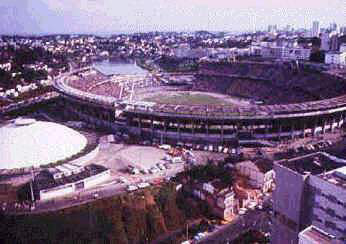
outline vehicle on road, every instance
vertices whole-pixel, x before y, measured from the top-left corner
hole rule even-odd
[[[166,169],[164,165],[162,163],[158,163],[157,166],[160,170],[165,170]]]
[[[143,168],[139,171],[143,174],[149,174],[149,170],[145,168]]]
[[[247,209],[245,208],[240,208],[239,211],[239,215],[244,215],[246,213]]]
[[[183,161],[181,157],[175,157],[172,159],[172,163],[183,163]]]
[[[138,186],[137,184],[138,188],[145,188],[150,186],[150,183],[146,182],[141,182],[143,183],[139,183]]]
[[[201,233],[197,233],[194,237],[193,239],[197,241],[201,240],[202,238],[206,236],[206,234],[204,233],[199,232]]]
[[[170,150],[171,148],[171,146],[167,144],[166,144],[159,145],[159,148],[165,150]]]
[[[128,181],[125,177],[121,176],[122,177],[119,177],[120,182],[123,183],[128,183]]]
[[[149,172],[152,174],[158,173],[160,170],[158,168],[154,167],[150,168]]]
[[[130,192],[134,192],[132,191],[138,190],[138,187],[134,185],[130,185],[127,187],[127,191]]]

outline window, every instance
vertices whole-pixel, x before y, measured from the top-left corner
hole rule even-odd
[[[325,220],[325,225],[327,228],[336,229],[336,224],[334,222],[326,221]]]
[[[318,222],[322,222],[322,221],[318,216],[314,214],[313,216],[313,220]]]
[[[327,214],[333,217],[337,216],[335,215],[335,211],[332,209],[328,208],[325,210]]]
[[[330,201],[336,203],[338,202],[337,198],[335,196],[331,195],[327,195],[326,198]]]

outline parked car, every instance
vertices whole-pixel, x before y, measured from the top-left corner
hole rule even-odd
[[[166,144],[159,145],[159,148],[165,150],[170,150],[171,148],[171,146],[167,144]]]
[[[121,183],[128,183],[128,180],[124,177],[121,176],[119,179]]]
[[[131,171],[131,174],[139,174],[140,173],[139,169],[135,168],[134,167]]]
[[[167,169],[171,169],[172,167],[169,163],[165,163],[164,165]]]
[[[172,161],[172,157],[170,155],[166,154],[163,159],[163,160],[168,161]]]
[[[165,170],[166,168],[163,163],[158,163],[157,166],[160,170]]]
[[[149,172],[153,174],[160,172],[158,171],[160,170],[155,167],[151,167],[153,168],[150,168]]]
[[[149,172],[149,170],[145,168],[143,168],[139,171],[143,174],[148,174]]]
[[[174,157],[172,160],[173,163],[183,163],[183,161],[181,157]]]
[[[137,190],[138,190],[138,187],[134,185],[130,185],[127,187],[127,191],[130,192]]]
[[[139,189],[140,188],[145,188],[150,186],[151,185],[147,182],[143,182],[141,183],[140,183],[137,185]]]

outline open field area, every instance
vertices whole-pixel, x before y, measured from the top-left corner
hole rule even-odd
[[[143,100],[151,102],[162,103],[166,104],[195,105],[238,105],[242,102],[234,98],[219,94],[196,92],[181,91],[179,92],[172,92],[166,91],[168,92],[163,92],[156,94],[144,97]]]
[[[159,162],[163,158],[165,154],[164,150],[152,147],[139,146],[133,145],[134,146],[129,146],[122,144],[110,144],[105,147],[101,149],[98,155],[94,160],[94,161],[107,167],[115,171],[126,169],[128,165],[130,165],[141,168],[149,168]]]

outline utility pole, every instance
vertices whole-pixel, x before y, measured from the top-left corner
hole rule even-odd
[[[31,168],[31,172],[32,180],[30,182],[31,198],[32,204],[31,209],[34,210],[35,208],[35,201],[33,189],[34,176],[33,167]]]
[[[186,240],[188,241],[189,240],[188,235],[188,222],[186,225]]]

